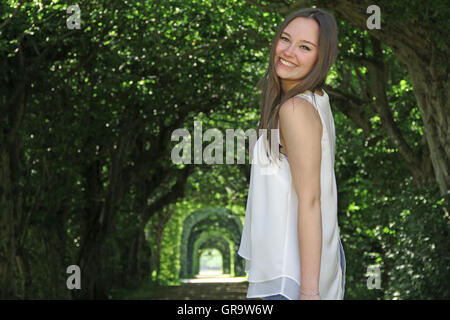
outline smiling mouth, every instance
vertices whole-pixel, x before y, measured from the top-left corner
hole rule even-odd
[[[296,67],[296,65],[291,63],[287,61],[282,58],[279,58],[278,61],[279,64],[285,67],[292,69]]]

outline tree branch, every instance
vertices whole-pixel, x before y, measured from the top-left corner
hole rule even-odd
[[[398,148],[400,153],[409,167],[412,173],[420,171],[421,165],[420,157],[416,155],[407,143],[395,122],[390,108],[386,93],[386,89],[385,68],[383,60],[383,55],[380,41],[372,37],[372,43],[375,61],[366,60],[366,65],[369,71],[368,73],[371,80],[371,84],[370,89],[376,99],[375,104],[377,111],[381,118],[383,125],[386,129],[394,145]]]

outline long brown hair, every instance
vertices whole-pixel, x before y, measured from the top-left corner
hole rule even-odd
[[[268,140],[269,152],[268,157],[272,162],[274,153],[271,147],[272,143],[271,136],[272,129],[278,129],[279,110],[285,101],[295,96],[308,90],[314,92],[317,90],[322,90],[328,73],[336,58],[337,52],[337,27],[335,19],[330,13],[318,8],[304,8],[291,13],[280,26],[272,40],[270,52],[269,65],[267,70],[263,77],[255,87],[262,90],[260,108],[260,118],[258,130],[258,138],[260,129],[266,129],[266,136]],[[318,23],[319,27],[318,59],[312,69],[301,82],[283,95],[280,84],[280,80],[275,70],[274,59],[276,51],[276,47],[282,32],[291,21],[299,17],[303,17],[313,19]],[[278,158],[281,159],[281,154]]]

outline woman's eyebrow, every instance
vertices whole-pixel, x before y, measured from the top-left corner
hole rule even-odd
[[[316,47],[317,47],[317,45],[309,41],[305,40],[300,40],[300,41],[308,43]],[[290,34],[284,31],[281,33],[284,33],[288,35],[290,37],[291,37]]]

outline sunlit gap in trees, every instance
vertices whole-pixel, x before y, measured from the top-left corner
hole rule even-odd
[[[223,273],[223,258],[221,253],[218,249],[212,248],[207,248],[200,251],[199,266],[199,273],[192,279],[180,279],[184,283],[188,283],[221,282],[243,282],[247,280],[247,277],[232,277],[232,275]]]
[[[215,249],[206,249],[201,253],[200,258],[200,267],[199,276],[218,276],[223,275],[223,261],[222,256],[219,250]]]

